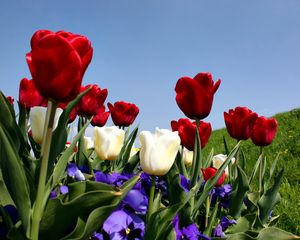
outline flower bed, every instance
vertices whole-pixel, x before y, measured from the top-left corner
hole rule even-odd
[[[228,149],[224,140],[226,154],[211,154],[203,159],[201,152],[211,136],[211,124],[203,121],[211,111],[214,95],[221,84],[221,80],[214,82],[210,73],[199,73],[193,78],[181,77],[175,86],[176,102],[186,117],[170,121],[171,130],[157,128],[155,132],[145,131],[138,132],[138,127],[130,129],[140,109],[134,104],[122,101],[108,104],[108,112],[104,104],[109,92],[95,85],[82,86],[82,78],[92,58],[93,49],[89,40],[83,36],[63,31],[38,30],[31,39],[31,49],[26,58],[33,80],[22,79],[20,84],[17,116],[14,110],[12,97],[0,96],[0,127],[1,207],[1,238],[8,239],[191,239],[289,239],[298,237],[275,227],[278,216],[272,216],[272,210],[280,198],[279,189],[283,174],[283,170],[275,174],[276,160],[271,162],[264,153],[263,148],[272,143],[278,127],[276,119],[261,116],[245,107],[236,107],[223,114],[229,135],[238,141],[234,149]],[[249,138],[260,148],[261,153],[250,176],[244,172],[245,158],[239,146]],[[77,118],[78,132],[71,142],[67,142],[70,125]],[[91,124],[94,128],[94,139],[85,136],[85,130]],[[109,116],[113,119],[114,126],[105,126]],[[140,148],[134,147],[138,137]],[[266,173],[266,165],[270,165],[270,173]],[[259,183],[256,189],[254,181]]]

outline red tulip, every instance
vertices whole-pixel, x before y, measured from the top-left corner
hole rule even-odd
[[[213,177],[213,175],[214,177],[217,171],[218,171],[217,169],[212,167],[209,167],[205,169],[201,168],[201,172],[202,170],[204,180],[206,181]],[[225,177],[225,172],[223,172],[221,176],[218,180],[216,184],[216,186],[220,186],[224,183],[226,176]]]
[[[7,99],[10,103],[12,106],[14,103],[14,98],[11,96],[7,96]]]
[[[258,117],[254,126],[253,130],[251,134],[251,138],[254,144],[258,146],[266,146],[272,143],[273,140],[275,136],[278,126],[277,120],[273,118],[269,118],[269,119],[263,116],[259,117]]]
[[[107,89],[103,89],[101,90],[98,85],[94,84],[90,84],[84,87],[82,85],[81,88],[80,92],[82,92],[89,88],[91,88],[82,98],[79,102],[78,105],[78,110],[81,115],[91,116],[96,115],[99,108],[104,105],[105,100],[107,97],[108,93]]]
[[[214,84],[211,73],[199,73],[193,78],[187,77],[183,77],[179,79],[177,83],[175,88],[176,94],[176,100],[177,104],[182,111],[188,118],[193,119],[203,119],[208,116],[211,110],[214,95],[218,88],[222,80],[219,80]]]
[[[125,102],[123,101],[118,101],[120,102],[115,102],[113,106],[111,103],[108,103],[108,107],[111,113],[111,116],[113,121],[116,126],[121,126],[126,127],[132,124],[134,121],[139,112],[139,108],[134,104]]]
[[[110,114],[110,112],[105,112],[105,107],[104,105],[99,108],[98,109],[96,115],[94,115],[92,120],[91,123],[93,126],[102,127],[106,124],[107,121]]]
[[[75,98],[79,93],[83,75],[87,67],[91,60],[93,51],[90,41],[86,37],[68,32],[60,31],[55,33],[48,30],[39,30],[32,36],[31,43],[32,51],[26,54],[26,59],[36,87],[42,96],[49,99],[59,102],[67,102]]]
[[[41,96],[36,88],[34,83],[33,80],[29,80],[25,78],[24,78],[20,81],[19,92],[19,103],[21,106],[25,106],[27,110],[28,110],[33,107],[38,106],[42,106],[46,107],[47,105],[47,100],[45,99]]]
[[[224,112],[224,118],[227,130],[230,136],[238,140],[247,140],[250,136],[258,116],[257,113],[253,112],[246,107],[237,107],[234,110],[230,109],[227,114],[227,112]]]
[[[76,119],[77,115],[77,106],[75,106],[70,113],[68,119],[68,123],[71,123]],[[64,110],[66,108],[69,103],[60,103],[59,102],[58,107]]]
[[[192,122],[188,119],[186,118],[182,118],[177,121],[171,121],[171,126],[173,131],[178,131],[179,136],[181,140],[181,144],[189,150],[192,151],[194,150],[195,139],[196,129],[196,121]],[[211,128],[211,124],[203,121],[200,121],[198,129],[199,131],[200,138],[201,144],[201,148],[203,149],[207,143],[210,137],[212,129]]]

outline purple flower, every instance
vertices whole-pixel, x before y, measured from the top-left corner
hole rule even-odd
[[[122,174],[114,172],[115,173],[108,174],[98,171],[94,173],[95,180],[96,182],[100,182],[115,186],[116,187],[120,187],[124,182],[128,180],[133,176],[132,174],[128,174],[122,173]]]
[[[83,174],[78,168],[75,163],[70,163],[67,168],[68,176],[74,178],[78,181],[84,181],[85,179],[84,175]]]
[[[59,192],[60,194],[64,194],[68,193],[68,187],[64,185],[63,185],[59,187]],[[58,196],[57,192],[57,188],[56,188],[52,191],[51,192],[49,196],[49,200],[50,199],[54,198]]]
[[[192,240],[196,240],[200,239],[205,240],[210,240],[210,238],[200,233],[196,225],[193,223],[186,226],[181,229],[179,227],[179,218],[177,214],[175,218],[174,218],[172,223],[175,231],[176,233],[176,239],[179,240],[183,239]]]
[[[104,240],[104,238],[103,234],[98,233],[94,233],[91,239],[94,240]]]
[[[221,225],[219,223],[214,230],[213,236],[216,237],[226,237],[225,233],[224,233]]]
[[[232,220],[228,218],[225,216],[221,218],[220,222],[216,227],[213,234],[215,238],[216,237],[224,237],[226,236],[224,232],[228,227],[232,225],[238,223],[234,220]]]
[[[215,204],[218,198],[220,202],[219,205],[226,209],[230,208],[229,207],[229,195],[231,191],[231,187],[230,184],[225,184],[225,185],[213,188],[211,191],[211,203],[214,204]]]
[[[141,190],[137,189],[131,189],[127,195],[122,202],[122,206],[124,204],[129,206],[130,207],[135,211],[141,214],[146,214],[146,213],[148,209],[148,199],[147,197]]]
[[[4,207],[5,213],[9,215],[13,224],[17,223],[19,219],[19,215],[17,209],[12,205],[5,205]],[[0,221],[0,239],[6,239],[5,237],[8,233],[8,229],[4,221]],[[2,217],[0,212],[0,214],[0,220]]]
[[[186,179],[184,175],[180,174],[180,183],[181,187],[186,191],[184,192],[189,192],[189,188],[190,182],[188,179]]]
[[[109,236],[111,240],[136,240],[143,239],[145,228],[145,224],[142,219],[135,214],[132,213],[130,214],[122,210],[118,210],[114,212],[106,219],[106,220],[103,225],[103,229]]]
[[[146,173],[142,173],[140,178],[141,178],[143,189],[144,187],[145,191],[149,193],[152,184],[152,180],[150,175]],[[166,196],[167,194],[167,185],[165,180],[159,180],[159,178],[158,177],[154,177],[156,178],[155,189],[161,191],[163,196]]]

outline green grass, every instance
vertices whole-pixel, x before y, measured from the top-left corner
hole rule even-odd
[[[278,227],[300,236],[300,170],[300,108],[286,112],[277,114],[274,116],[277,120],[279,125],[278,131],[272,144],[264,148],[264,151],[267,157],[268,165],[275,159],[278,153],[280,154],[276,169],[277,173],[280,169],[284,168],[284,178],[280,189],[280,193],[282,198],[280,203],[275,208],[275,214],[281,216],[277,226]],[[225,153],[223,141],[224,136],[230,149],[232,149],[236,143],[236,140],[231,138],[225,129],[214,130],[209,142],[205,148],[203,153],[205,157],[213,147],[214,150],[214,154]],[[259,155],[259,148],[253,144],[251,140],[243,142],[241,146],[242,151],[245,153],[247,163],[246,166],[246,173],[250,173]]]

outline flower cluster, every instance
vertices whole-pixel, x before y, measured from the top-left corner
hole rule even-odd
[[[171,121],[171,129],[156,128],[155,132],[145,131],[138,132],[138,127],[130,130],[140,110],[135,104],[123,101],[107,102],[108,112],[104,103],[108,96],[108,90],[95,84],[82,85],[84,74],[93,57],[93,49],[90,41],[84,36],[64,31],[53,32],[48,30],[38,30],[31,38],[31,51],[25,56],[32,76],[32,81],[24,78],[20,81],[19,96],[19,114],[17,120],[13,106],[13,98],[0,95],[0,110],[4,113],[0,120],[1,153],[0,157],[1,181],[4,186],[1,190],[1,197],[8,203],[0,207],[0,238],[21,239],[111,239],[115,240],[162,239],[208,239],[232,235],[234,239],[256,238],[263,235],[266,239],[279,231],[283,239],[292,235],[275,228],[263,233],[259,232],[273,224],[270,215],[278,197],[278,189],[282,176],[282,171],[275,177],[274,186],[268,186],[272,181],[274,172],[270,174],[268,181],[264,181],[265,161],[262,149],[273,141],[278,125],[275,119],[261,116],[245,107],[237,107],[224,113],[225,123],[230,136],[238,140],[246,140],[251,138],[254,144],[261,147],[261,154],[254,169],[249,178],[239,162],[241,141],[229,152],[203,157],[202,151],[206,146],[212,133],[211,123],[203,121],[210,113],[214,97],[222,80],[214,82],[211,73],[205,72],[198,73],[194,78],[180,77],[175,87],[177,105],[186,117]],[[78,133],[68,142],[68,132],[71,125],[77,119]],[[259,189],[250,188],[259,167]],[[85,131],[90,124],[93,126],[93,138],[86,136]],[[106,126],[110,115],[115,126]],[[134,147],[138,138],[139,148]]]

